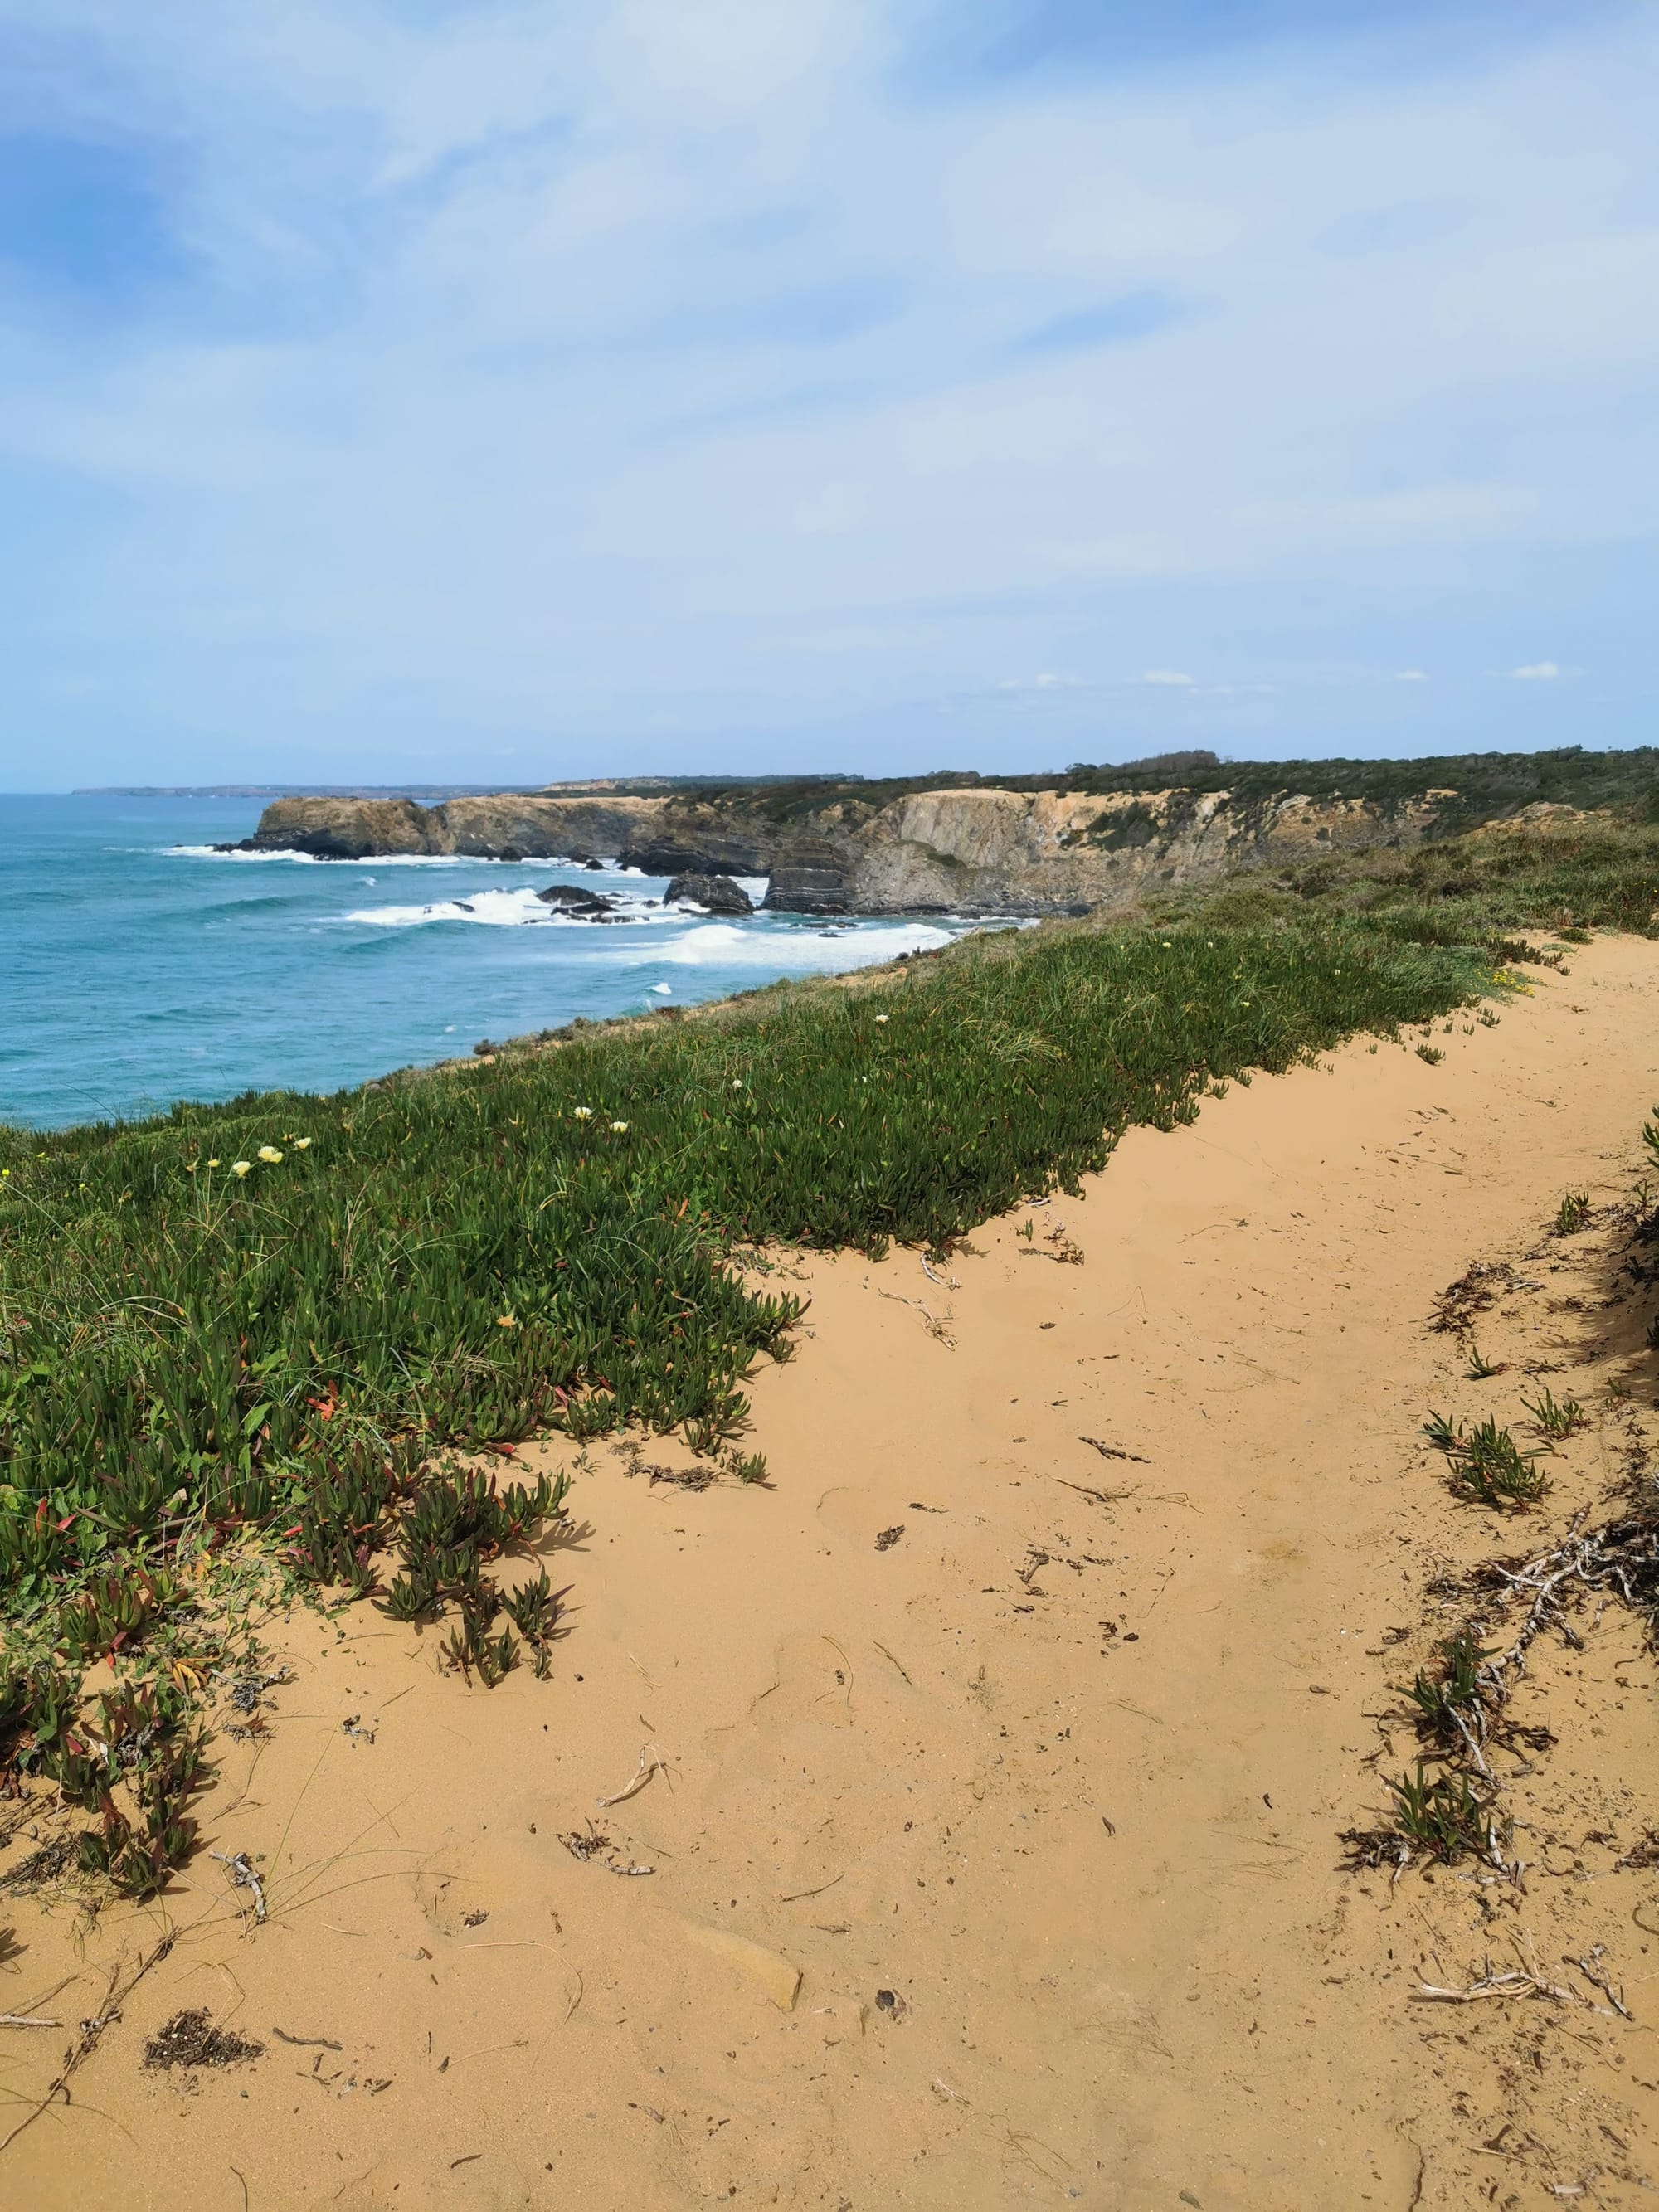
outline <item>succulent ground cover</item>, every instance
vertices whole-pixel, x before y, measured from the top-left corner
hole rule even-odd
[[[562,1596],[546,1577],[509,1595],[483,1570],[562,1512],[562,1486],[505,1481],[518,1442],[556,1429],[579,1440],[635,1424],[763,1480],[763,1462],[738,1455],[744,1377],[759,1357],[787,1358],[798,1306],[738,1263],[767,1242],[940,1251],[988,1216],[1103,1166],[1126,1127],[1189,1121],[1212,1085],[1286,1066],[1359,1030],[1389,1035],[1505,991],[1523,928],[1648,927],[1659,898],[1659,831],[1607,822],[1563,836],[1516,831],[1229,882],[1111,920],[977,938],[878,976],[766,989],[693,1018],[581,1026],[451,1069],[409,1073],[327,1098],[280,1092],[48,1136],[0,1131],[0,1777],[45,1777],[95,1819],[77,1848],[86,1873],[145,1895],[191,1847],[188,1801],[208,1771],[200,1718],[207,1692],[258,1664],[248,1622],[299,1584],[380,1603],[394,1620],[448,1619],[447,1662],[489,1685],[522,1660],[548,1674]],[[114,1686],[83,1693],[88,1668]]]

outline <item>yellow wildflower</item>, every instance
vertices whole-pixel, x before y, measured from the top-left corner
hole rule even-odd
[[[260,1161],[269,1164],[276,1164],[281,1162],[283,1158],[283,1152],[276,1146],[269,1145],[259,1147],[258,1156]]]
[[[251,1170],[252,1163],[246,1160],[239,1160],[232,1163],[231,1172],[239,1178],[246,1178]]]

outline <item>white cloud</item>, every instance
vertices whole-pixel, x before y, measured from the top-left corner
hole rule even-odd
[[[1546,660],[1521,665],[1510,671],[1511,679],[1527,682],[1553,681],[1563,672],[1555,662]]]
[[[1396,672],[1394,681],[1415,684],[1427,682],[1429,679],[1425,672],[1416,669],[1407,669]]]
[[[553,732],[656,764],[741,739],[882,766],[914,738],[915,700],[994,698],[980,667],[1085,671],[1074,704],[1128,728],[1146,706],[1109,674],[1194,637],[1231,688],[1155,667],[1139,680],[1193,693],[1192,729],[1273,694],[1308,698],[1310,665],[1389,667],[1390,629],[1430,656],[1486,607],[1542,629],[1584,551],[1632,562],[1659,521],[1659,196],[1650,170],[1654,21],[1585,9],[1577,35],[1443,47],[1425,72],[1340,41],[1227,45],[1193,67],[920,82],[907,69],[916,0],[588,0],[580,9],[379,0],[54,1],[47,41],[39,0],[0,0],[32,61],[8,94],[21,127],[154,151],[172,234],[197,271],[93,332],[43,313],[0,262],[0,495],[27,523],[44,498],[52,526],[0,541],[0,586],[27,648],[8,655],[9,726],[122,729],[135,747],[180,730],[203,745],[334,748],[446,746],[459,769],[473,730],[532,752]],[[1032,351],[1030,334],[1154,292],[1182,312],[1145,338]],[[1462,643],[1474,665],[1502,665],[1501,632]]]

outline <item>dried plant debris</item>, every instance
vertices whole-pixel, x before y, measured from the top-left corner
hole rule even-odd
[[[1468,1330],[1475,1316],[1489,1310],[1500,1297],[1509,1296],[1523,1287],[1514,1269],[1506,1263],[1476,1261],[1458,1279],[1440,1293],[1433,1309],[1432,1327],[1438,1333],[1462,1334]]]
[[[561,1835],[559,1838],[574,1857],[585,1863],[597,1863],[618,1875],[634,1879],[654,1874],[653,1865],[628,1860],[608,1833],[597,1830],[590,1820],[586,1832],[574,1831]]]
[[[1102,1457],[1140,1464],[1151,1464],[1150,1461],[1142,1455],[1090,1436],[1080,1436],[1079,1440],[1091,1447]]]
[[[77,1863],[77,1844],[75,1837],[59,1836],[40,1846],[0,1878],[0,1893],[21,1893],[62,1879]]]
[[[880,1531],[875,1538],[875,1549],[879,1552],[889,1550],[897,1544],[903,1535],[905,1524],[895,1524]]]
[[[719,1478],[717,1469],[707,1465],[690,1468],[678,1468],[663,1465],[652,1465],[638,1469],[648,1475],[650,1486],[666,1485],[696,1492],[704,1491],[714,1486]]]
[[[1508,1717],[1507,1705],[1537,1638],[1549,1631],[1575,1652],[1586,1647],[1574,1614],[1600,1615],[1610,1601],[1638,1615],[1650,1643],[1659,1643],[1659,1494],[1650,1479],[1647,1446],[1627,1410],[1623,1513],[1588,1527],[1589,1508],[1576,1513],[1564,1537],[1528,1555],[1492,1559],[1462,1573],[1442,1573],[1429,1587],[1429,1595],[1465,1608],[1463,1625],[1437,1644],[1435,1662],[1401,1691],[1422,1747],[1413,1771],[1386,1784],[1392,1802],[1383,1825],[1344,1832],[1350,1866],[1391,1868],[1395,1877],[1413,1863],[1476,1858],[1518,1880],[1522,1864],[1510,1857],[1511,1826],[1499,1802],[1501,1780],[1490,1755],[1495,1747],[1517,1755],[1547,1752],[1556,1740],[1547,1728],[1522,1726]],[[1547,1486],[1538,1461],[1589,1424],[1584,1405],[1541,1387],[1522,1403],[1542,1450],[1525,1451],[1490,1417],[1472,1430],[1437,1414],[1425,1425],[1428,1440],[1445,1456],[1453,1489],[1490,1507],[1532,1507]],[[1470,1316],[1510,1290],[1539,1290],[1503,1264],[1479,1264],[1441,1296],[1436,1327],[1468,1331]],[[1422,1994],[1459,2002],[1482,1996],[1548,1993],[1528,1961],[1526,1974],[1486,1974],[1464,1990],[1425,1990]],[[1570,1193],[1562,1204],[1561,1234],[1573,1234],[1595,1217],[1584,1193]],[[1659,1866],[1659,1831],[1652,1830],[1618,1863],[1627,1869]],[[1592,1960],[1568,1960],[1621,2012],[1622,2001]],[[1659,1120],[1644,1128],[1644,1142],[1659,1160]],[[1650,1194],[1643,1184],[1635,1208],[1644,1218]]]
[[[227,2029],[214,2027],[206,2007],[183,2009],[171,2017],[145,2044],[143,2063],[147,2069],[161,2070],[216,2069],[257,2059],[264,2054],[264,2045]]]

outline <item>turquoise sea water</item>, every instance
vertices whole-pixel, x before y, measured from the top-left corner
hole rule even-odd
[[[945,941],[966,924],[896,921],[851,923],[770,915],[729,922],[653,908],[663,882],[547,863],[380,860],[357,864],[211,854],[210,846],[249,834],[261,811],[258,801],[0,797],[0,1121],[38,1127],[149,1114],[184,1099],[216,1100],[257,1088],[334,1089],[402,1066],[467,1052],[477,1042],[655,1006],[693,1003],[787,975],[847,969]],[[605,926],[555,917],[533,893],[560,880],[624,896],[626,920]]]

